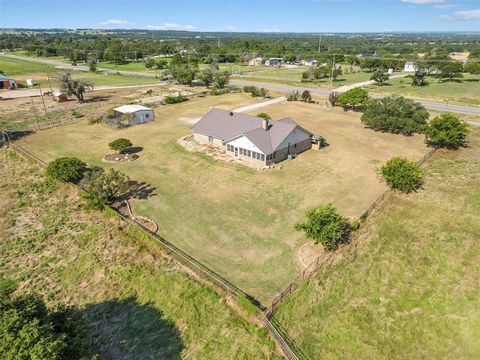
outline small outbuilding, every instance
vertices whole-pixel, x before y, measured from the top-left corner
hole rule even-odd
[[[16,83],[14,79],[9,77],[5,75],[0,74],[0,90],[12,90],[17,88]]]
[[[416,63],[411,61],[407,61],[405,64],[404,68],[404,72],[416,72],[418,69],[418,67]]]
[[[60,90],[57,90],[52,93],[53,97],[53,100],[59,102],[59,103],[62,102],[68,101],[68,98],[66,93]]]
[[[124,105],[113,109],[113,111],[115,118],[119,118],[126,114],[130,114],[130,116],[127,115],[129,125],[134,125],[141,124],[153,121],[155,117],[154,110],[150,108],[140,105]]]

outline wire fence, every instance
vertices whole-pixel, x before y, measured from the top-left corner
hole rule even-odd
[[[258,301],[231,283],[213,270],[185,252],[165,239],[144,226],[144,225],[133,220],[121,213],[121,211],[113,207],[107,207],[108,210],[112,212],[123,221],[131,225],[134,229],[138,229],[141,233],[149,238],[153,239],[164,249],[167,254],[178,262],[192,271],[201,278],[210,282],[218,289],[222,290],[235,298],[243,297],[249,300],[258,310],[258,317],[265,326],[276,343],[282,350],[283,353],[288,360],[298,360],[304,357],[299,358],[293,349],[292,342],[284,338],[282,330],[278,328],[278,324],[274,325],[266,315],[262,306]],[[48,164],[31,152],[16,144],[10,143],[12,148],[26,158],[44,167]],[[74,185],[80,190],[85,192],[85,190],[78,185]]]

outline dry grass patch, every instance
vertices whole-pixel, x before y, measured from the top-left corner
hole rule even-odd
[[[333,202],[346,216],[357,217],[386,189],[376,177],[376,167],[396,154],[417,160],[428,151],[420,136],[407,137],[378,133],[364,128],[360,123],[359,114],[302,103],[280,103],[262,109],[276,119],[289,116],[308,129],[325,137],[331,146],[320,151],[311,150],[302,154],[295,160],[282,162],[282,170],[260,172],[243,166],[214,160],[207,155],[188,152],[177,143],[178,138],[190,132],[190,126],[183,119],[201,116],[214,106],[229,109],[261,101],[241,93],[222,96],[195,98],[185,103],[155,108],[157,121],[120,130],[111,129],[102,124],[89,126],[84,123],[44,131],[25,138],[20,144],[47,161],[62,156],[76,156],[92,165],[112,166],[101,163],[101,158],[108,150],[107,143],[121,136],[144,148],[137,161],[115,166],[135,180],[144,181],[155,187],[155,195],[146,200],[131,202],[135,213],[151,218],[159,224],[159,234],[200,260],[242,289],[264,302],[268,301],[294,278],[299,269],[297,251],[306,241],[301,234],[294,231],[293,226],[303,215],[307,208],[325,202]]]

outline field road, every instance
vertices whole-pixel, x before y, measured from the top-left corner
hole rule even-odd
[[[247,86],[251,85],[259,87],[263,87],[270,90],[289,92],[296,90],[300,92],[304,90],[309,90],[312,95],[328,96],[332,90],[316,88],[299,87],[280,84],[239,80],[231,80],[230,83],[237,86]],[[432,110],[453,112],[466,114],[480,116],[480,106],[472,106],[454,105],[430,101],[414,98],[428,109]],[[14,55],[2,55],[2,56],[44,63],[59,67],[65,69],[84,71],[88,71],[87,66],[73,66],[59,61]],[[121,70],[117,72],[123,75],[131,75],[150,77],[155,77],[155,74]],[[98,68],[99,71],[111,72],[115,73],[117,70]],[[349,87],[354,87],[359,84],[353,84]],[[404,76],[404,74],[396,75],[396,77]]]
[[[300,87],[286,85],[261,82],[257,82],[238,80],[231,80],[230,83],[237,86],[252,86],[263,87],[270,90],[289,92],[296,90],[300,92],[307,90],[313,95],[328,96],[332,90],[316,88]],[[480,106],[469,106],[457,105],[428,101],[416,98],[413,98],[428,109],[432,110],[452,112],[480,116]]]
[[[342,86],[331,91],[340,92],[338,93],[344,92],[350,90],[354,88],[371,85],[375,83],[375,81],[373,80],[366,80],[368,81],[359,82],[352,84]],[[402,78],[408,76],[407,72],[402,74],[394,75],[393,75],[388,78],[391,79]]]
[[[282,97],[277,98],[263,102],[249,105],[245,106],[232,110],[234,112],[244,112],[257,109],[263,107],[278,103],[286,100],[286,97],[282,96]]]

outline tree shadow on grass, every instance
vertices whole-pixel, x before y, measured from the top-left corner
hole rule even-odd
[[[143,147],[137,146],[133,146],[124,150],[123,153],[132,154],[137,153],[143,151]]]
[[[125,193],[118,198],[119,202],[127,200],[134,199],[144,200],[156,195],[155,193],[156,187],[153,186],[145,182],[140,182],[132,180],[130,182],[131,186],[129,191]]]
[[[164,318],[162,312],[151,304],[139,304],[134,297],[121,300],[111,300],[96,304],[87,305],[83,311],[83,315],[89,325],[92,345],[94,351],[100,354],[102,359],[128,360],[135,359],[179,359],[183,348],[183,343],[178,329],[173,322]]]

